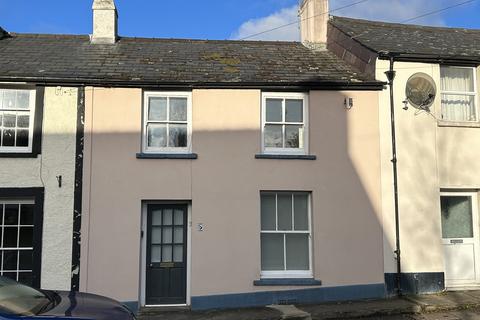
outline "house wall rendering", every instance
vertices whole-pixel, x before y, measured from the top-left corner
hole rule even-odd
[[[200,89],[192,91],[192,151],[198,154],[198,159],[138,159],[136,154],[142,151],[142,108],[144,93],[141,89],[86,88],[86,110],[83,209],[83,237],[81,267],[81,290],[110,296],[123,301],[142,304],[144,263],[142,252],[142,206],[147,202],[185,202],[191,205],[191,241],[188,284],[192,308],[219,307],[233,294],[241,295],[229,306],[263,304],[262,299],[247,299],[250,293],[288,291],[291,300],[300,297],[292,291],[307,289],[301,286],[257,286],[253,281],[261,279],[260,253],[260,191],[311,191],[312,246],[313,278],[321,281],[323,289],[339,287],[345,290],[354,285],[371,286],[374,290],[357,290],[356,294],[373,297],[383,295],[382,225],[380,183],[380,146],[378,120],[378,93],[373,91],[309,91],[309,154],[316,156],[316,160],[288,160],[256,159],[255,155],[261,153],[261,90],[214,90]],[[350,111],[344,108],[344,98],[352,98],[355,106]],[[317,294],[315,299],[342,299],[337,291],[337,297]]]
[[[476,173],[478,165],[476,160],[480,155],[480,151],[474,147],[480,136],[480,132],[477,123],[451,123],[441,120],[441,111],[442,99],[441,95],[440,64],[434,64],[407,62],[395,62],[396,77],[394,82],[398,165],[399,218],[402,270],[406,281],[411,283],[403,289],[415,292],[436,292],[444,289],[445,258],[442,243],[442,230],[440,204],[441,191],[472,191],[477,193],[480,188],[480,179]],[[396,273],[396,261],[393,251],[395,240],[395,227],[393,195],[392,152],[390,118],[390,100],[388,91],[382,91],[380,95],[380,114],[382,185],[382,207],[384,223],[384,260],[386,276]],[[420,72],[429,75],[435,82],[437,89],[437,95],[430,112],[420,111],[409,105],[408,110],[404,110],[406,95],[405,90],[408,79],[413,75]],[[377,79],[385,79],[384,71],[389,70],[389,61],[377,60]],[[479,69],[474,71],[478,75]]]
[[[44,93],[43,106],[37,103],[37,108],[43,108],[43,118],[39,119],[43,129],[40,152],[37,157],[20,157],[16,156],[0,158],[0,200],[16,200],[19,196],[12,197],[4,192],[12,193],[11,189],[15,189],[17,194],[26,189],[42,189],[43,209],[43,235],[40,235],[41,261],[40,284],[43,289],[71,290],[72,240],[75,164],[77,117],[77,89],[64,87],[44,87]],[[62,176],[62,183],[60,188],[58,177]],[[29,196],[20,199],[34,199]],[[39,262],[34,260],[34,264]]]

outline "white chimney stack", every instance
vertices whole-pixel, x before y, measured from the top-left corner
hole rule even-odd
[[[327,29],[329,17],[329,0],[303,0],[300,6],[299,14],[300,16],[301,36],[301,40],[305,45],[326,44],[327,40]]]
[[[118,16],[114,0],[94,0],[92,10],[93,8],[93,33],[91,37],[91,42],[95,44],[113,44],[116,42],[118,34],[118,25],[117,27]]]

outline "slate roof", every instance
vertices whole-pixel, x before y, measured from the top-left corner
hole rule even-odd
[[[418,57],[429,57],[441,59],[463,60],[465,61],[480,62],[480,30],[471,29],[449,28],[389,23],[355,19],[335,16],[330,19],[331,24],[373,51],[378,53],[383,52],[398,53]]]
[[[0,40],[0,81],[8,79],[65,83],[106,84],[139,86],[173,85],[208,86],[259,86],[346,86],[350,88],[369,86],[381,87],[381,83],[360,74],[347,64],[328,51],[313,51],[297,42],[225,41],[163,39],[122,38],[114,45],[91,44],[88,36],[61,35],[21,34],[11,33],[11,37]]]

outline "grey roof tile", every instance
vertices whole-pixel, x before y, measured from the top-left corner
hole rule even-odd
[[[17,78],[24,78],[43,81],[66,80],[90,82],[135,82],[149,84],[225,84],[255,84],[290,85],[339,83],[356,85],[369,84],[377,85],[381,84],[359,73],[329,51],[313,51],[296,42],[234,41],[127,38],[122,38],[114,45],[91,44],[88,36],[43,35],[39,34],[14,34],[0,41],[0,71],[0,79]]]
[[[470,29],[435,27],[381,22],[356,19],[335,16],[330,19],[331,24],[365,46],[378,53],[383,52],[399,53],[403,54],[433,56],[440,58],[470,60],[474,62],[480,61],[480,30]]]

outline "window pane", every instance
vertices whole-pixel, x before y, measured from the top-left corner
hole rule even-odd
[[[0,112],[0,127],[3,126],[3,113]]]
[[[276,230],[276,203],[275,194],[261,194],[261,230],[267,231],[268,230]]]
[[[169,120],[172,121],[187,121],[187,102],[188,102],[187,98],[170,98],[170,111]]]
[[[151,242],[153,244],[159,244],[161,243],[162,231],[161,227],[152,227]]]
[[[294,224],[295,230],[306,231],[309,229],[308,222],[308,195],[304,194],[297,194],[295,195],[294,196]]]
[[[167,145],[167,128],[165,124],[149,124],[147,129],[148,133],[148,147],[160,148],[168,146]]]
[[[182,210],[175,210],[175,212],[174,221],[175,225],[182,225],[184,224],[183,220],[184,216],[184,211]]]
[[[172,243],[173,238],[172,237],[172,227],[165,227],[163,228],[163,232],[162,243],[164,243],[168,244]]]
[[[34,205],[30,204],[23,204],[21,205],[20,224],[23,225],[33,225],[33,219]]]
[[[152,225],[159,226],[163,225],[162,224],[162,210],[156,210],[152,212]]]
[[[309,270],[309,245],[308,234],[286,234],[286,258],[287,270]]]
[[[29,250],[22,250],[21,252],[20,250],[19,263],[19,269],[22,270],[31,270],[33,266],[33,251]]]
[[[4,272],[3,275],[4,277],[9,278],[15,281],[16,281],[18,273],[16,272]]]
[[[18,282],[19,282],[26,285],[31,286],[33,285],[32,273],[30,272],[20,272],[18,276]]]
[[[175,245],[174,247],[173,258],[174,262],[183,262],[183,246],[181,245]]]
[[[3,140],[2,145],[6,147],[11,147],[15,145],[15,130],[13,129],[4,129],[3,132]]]
[[[22,128],[29,128],[29,115],[19,115],[17,119],[17,127]]]
[[[286,194],[278,193],[277,196],[277,203],[278,225],[278,230],[292,230],[292,194]]]
[[[160,121],[166,121],[167,119],[167,98],[161,97],[153,97],[149,98],[149,114],[148,116],[149,120]]]
[[[10,250],[12,251],[6,250],[3,254],[3,270],[17,270],[17,265],[18,251]]]
[[[266,99],[266,111],[265,109],[266,117],[266,122],[282,122],[282,107],[283,99]]]
[[[15,204],[8,204],[6,205],[5,206],[5,211],[4,224],[7,225],[18,225],[19,223],[19,205]]]
[[[174,224],[172,222],[173,211],[171,209],[167,209],[163,211],[163,224],[166,225],[170,225]]]
[[[463,95],[452,95],[442,94],[442,118],[446,120],[453,121],[476,121],[477,119],[475,101],[475,96]]]
[[[151,248],[151,257],[150,259],[152,263],[157,263],[161,262],[161,246],[159,245],[152,245]]]
[[[184,232],[183,227],[175,227],[174,230],[174,242],[179,244],[183,243],[183,236]]]
[[[16,145],[18,147],[28,147],[29,143],[29,131],[27,130],[17,130]]]
[[[303,100],[293,100],[287,99],[286,102],[286,113],[285,118],[286,116],[286,122],[303,122]]]
[[[172,262],[172,246],[170,245],[166,245],[162,246],[162,262]]]
[[[17,240],[17,235],[18,227],[4,227],[4,231],[3,246],[5,248],[17,248],[18,245]]]
[[[291,125],[286,125],[285,128],[285,136],[286,134],[285,147],[288,148],[303,148],[303,126]]]
[[[442,227],[442,234],[443,238],[473,238],[472,207],[472,201],[471,197],[465,196],[441,196],[441,203]]]
[[[6,89],[5,91],[4,89],[3,102],[3,108],[7,109],[11,108],[9,109],[15,108],[16,91],[14,90],[10,90]]]
[[[22,227],[18,230],[20,230],[19,239],[19,247],[22,248],[33,247],[33,227]]]
[[[284,234],[261,234],[261,267],[262,271],[284,270]]]
[[[30,99],[30,91],[24,90],[17,90],[16,103],[16,108],[19,109],[29,109]]]
[[[282,130],[283,126],[281,125],[266,125],[265,128],[264,135],[265,143],[264,141],[265,147],[274,148],[282,148],[283,146],[283,135]]]
[[[12,128],[16,126],[16,114],[9,113],[5,113],[4,116],[3,126],[8,128]]]
[[[474,84],[474,77],[473,68],[444,67],[441,67],[441,86],[442,90],[449,91],[471,92],[475,91]]]
[[[187,147],[187,125],[185,124],[170,124],[169,129],[169,147]]]

